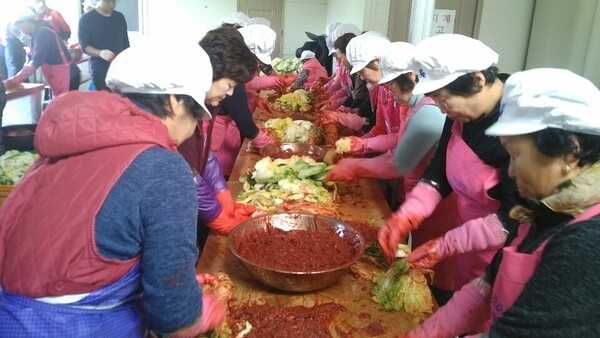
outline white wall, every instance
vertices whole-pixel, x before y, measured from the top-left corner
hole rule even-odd
[[[165,45],[182,41],[199,41],[207,31],[217,27],[224,16],[236,11],[237,7],[237,0],[232,0],[147,0],[148,6],[147,10],[146,35],[153,39],[157,38],[165,41]],[[130,0],[120,0],[123,1],[132,1]]]
[[[282,27],[284,36],[282,46],[282,56],[285,58],[295,57],[295,53],[296,49],[302,46],[309,39],[305,33],[308,32],[320,35],[325,33],[328,2],[327,0],[284,0],[283,7]]]
[[[489,46],[500,55],[498,66],[501,72],[513,73],[524,69],[528,46],[535,0],[491,0],[483,1],[483,8],[479,33],[477,38]]]
[[[326,25],[323,28],[323,33],[328,24],[337,22],[342,23],[351,23],[362,29],[363,28],[365,9],[365,0],[328,0]]]

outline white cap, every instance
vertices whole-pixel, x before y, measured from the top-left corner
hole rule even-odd
[[[379,62],[382,77],[378,83],[383,84],[395,79],[402,74],[412,72],[410,67],[416,46],[409,43],[405,42],[392,42],[381,56]]]
[[[250,20],[249,16],[242,12],[234,12],[230,14],[221,19],[221,25],[226,24],[242,26],[242,27],[248,25],[250,21]]]
[[[305,60],[313,58],[316,56],[315,53],[309,50],[305,50],[301,53],[300,60]]]
[[[489,47],[480,41],[460,34],[440,34],[424,39],[416,45],[416,49],[412,67],[415,72],[419,75],[419,81],[413,90],[413,94],[420,94],[432,92],[441,88],[449,84],[462,75],[487,69],[498,62],[499,55]]]
[[[387,49],[390,43],[389,39],[382,37],[363,34],[351,39],[346,48],[346,57],[352,68],[350,74],[354,74],[361,70],[372,61],[379,58],[383,51]]]
[[[334,29],[338,27],[341,24],[337,22],[335,23],[329,24],[326,28],[325,33],[326,37],[325,40],[328,50],[330,56],[335,50],[334,47],[334,42],[331,35]]]
[[[36,14],[35,10],[31,7],[27,6],[18,6],[12,13],[11,19],[12,18],[11,22],[14,24],[21,21],[29,20],[33,20],[36,18]]]
[[[569,131],[589,134],[600,135],[600,90],[590,81],[568,70],[563,69],[541,68],[518,72],[509,77],[505,84],[500,109],[501,115],[496,123],[486,130],[486,135],[500,136],[523,135],[549,128],[555,128]]]
[[[361,35],[361,31],[356,25],[352,24],[341,24],[331,31],[331,43],[332,47],[329,51],[329,55],[333,54],[336,50],[334,46],[336,40],[343,35],[347,33],[352,33],[357,36]]]
[[[254,18],[250,18],[248,24],[260,24],[265,25],[269,27],[271,27],[271,22],[265,18],[261,17],[252,17]]]
[[[252,24],[238,29],[238,30],[242,35],[247,46],[257,57],[261,61],[266,64],[271,64],[271,55],[274,50],[276,38],[276,33],[274,30],[267,26],[259,24]]]
[[[205,102],[206,93],[210,90],[212,83],[212,67],[208,55],[197,43],[177,44],[172,48],[164,48],[164,44],[156,43],[156,41],[144,41],[126,49],[117,55],[115,59],[111,62],[107,73],[106,80],[108,87],[117,92],[124,93],[159,94],[177,94],[191,96],[204,110],[203,119],[210,119],[211,115],[206,107]],[[158,67],[156,65],[169,65]]]

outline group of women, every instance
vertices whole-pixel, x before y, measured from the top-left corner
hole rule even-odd
[[[593,271],[598,262],[600,196],[594,187],[600,176],[600,92],[590,81],[563,69],[533,69],[508,76],[497,71],[498,54],[478,40],[456,34],[434,36],[414,45],[391,41],[377,32],[356,33],[350,25],[327,27],[336,40],[327,42],[337,55],[337,71],[321,82],[330,95],[330,118],[341,124],[355,122],[360,110],[351,101],[365,99],[354,95],[360,79],[368,82],[368,100],[376,116],[374,126],[361,137],[349,137],[350,155],[377,154],[369,158],[350,158],[340,161],[326,178],[335,182],[366,178],[403,178],[402,204],[379,230],[378,243],[390,261],[395,259],[397,246],[412,235],[413,250],[406,259],[413,268],[435,268],[434,292],[442,307],[406,337],[451,337],[468,334],[496,336],[597,336],[600,311],[595,304],[600,278]],[[233,130],[251,139],[258,148],[273,141],[249,119],[249,101],[259,88],[292,83],[285,76],[258,76],[260,70],[268,74],[274,36],[264,22],[257,27],[237,12],[220,27],[207,33],[198,44],[183,44],[167,49],[148,41],[124,50],[111,62],[106,81],[113,93],[72,91],[54,98],[37,126],[35,144],[39,157],[0,208],[0,336],[140,336],[154,334],[191,338],[222,323],[227,305],[216,296],[199,288],[211,277],[195,274],[195,264],[202,246],[196,234],[210,228],[224,234],[256,212],[254,208],[235,203],[224,179],[228,167],[219,161],[231,151],[223,147]],[[168,60],[169,67],[153,67]]]
[[[593,226],[600,207],[593,191],[595,167],[600,155],[597,143],[600,133],[599,91],[591,82],[564,69],[533,69],[510,76],[499,73],[496,67],[499,55],[481,41],[457,34],[439,35],[424,39],[415,46],[402,42],[387,43],[385,38],[367,32],[351,39],[339,57],[373,86],[378,85],[376,113],[388,129],[378,135],[370,132],[360,137],[349,137],[350,155],[381,154],[374,157],[344,158],[325,178],[336,181],[350,181],[366,177],[386,179],[402,177],[405,196],[400,206],[379,230],[378,239],[383,252],[391,262],[396,259],[397,246],[412,235],[413,251],[405,258],[412,268],[432,268],[436,270],[432,290],[442,307],[418,328],[406,334],[410,337],[451,337],[468,334],[496,336],[598,335],[599,325],[584,318],[600,313],[586,295],[596,294],[600,279],[585,272],[600,255],[590,248],[598,244],[597,230]],[[406,105],[407,111],[383,104],[392,93],[396,103]],[[585,237],[586,250],[575,250],[581,243],[578,236]]]

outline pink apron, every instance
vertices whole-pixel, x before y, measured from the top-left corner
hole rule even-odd
[[[417,230],[411,232],[412,240],[412,247],[415,248],[430,240],[440,237],[448,231],[457,226],[456,198],[456,194],[452,193],[438,205],[431,216],[424,220]],[[454,285],[455,272],[456,266],[454,257],[448,257],[440,262],[432,269],[434,272],[433,285],[441,289],[451,291],[455,290]],[[405,194],[411,191],[419,181],[435,152],[435,149],[431,149],[419,162],[414,170],[403,177],[403,185]],[[409,110],[406,117],[406,122],[420,109],[425,105],[436,105],[431,98],[425,97]],[[407,128],[407,123],[404,123],[399,132],[399,139],[401,139]]]
[[[523,290],[524,286],[528,282],[541,259],[542,254],[546,245],[550,238],[546,240],[531,254],[520,253],[516,251],[528,233],[530,228],[530,224],[523,224],[519,226],[518,235],[513,241],[509,247],[503,248],[503,255],[493,287],[491,301],[491,317],[493,322],[500,318],[505,311],[512,306]],[[568,224],[586,220],[600,213],[600,203],[590,208],[570,222]]]
[[[462,123],[454,122],[452,129],[452,134],[447,148],[446,161],[446,173],[449,183],[457,195],[457,210],[459,225],[473,219],[477,219],[496,212],[500,205],[500,201],[490,198],[487,191],[499,183],[499,169],[485,164],[469,147],[462,139]],[[457,269],[456,270],[455,287],[456,291],[472,280],[482,275],[484,271],[496,252],[501,246],[485,250],[465,253],[456,256]]]
[[[241,146],[241,140],[240,133],[236,124],[230,116],[216,115],[211,136],[211,150],[219,160],[223,175],[228,176],[230,175]],[[204,133],[206,134],[209,121],[204,121],[203,126]]]
[[[42,26],[41,28],[53,32],[55,37],[58,50],[61,56],[62,64],[52,65],[45,63],[41,65],[41,70],[51,89],[54,98],[69,91],[70,77],[70,65],[71,61],[68,61],[66,56],[62,48],[63,44],[56,33],[51,28]]]

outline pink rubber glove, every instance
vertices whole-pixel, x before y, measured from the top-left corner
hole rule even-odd
[[[363,150],[365,153],[380,152],[385,152],[389,150],[393,150],[397,146],[399,139],[399,133],[391,133],[389,134],[384,134],[372,137],[365,138],[365,137],[362,138]]]
[[[494,247],[500,248],[505,243],[507,236],[507,232],[495,213],[485,217],[476,219],[469,221],[458,227],[449,231],[443,236],[425,243],[410,253],[406,259],[412,268],[431,268],[443,259],[449,256],[472,251],[478,251],[488,249]]]
[[[329,110],[324,112],[325,113],[321,120],[323,124],[332,123],[337,123],[345,127],[349,128],[353,130],[360,130],[365,123],[365,119],[357,115],[352,113],[336,111]]]
[[[4,86],[5,84],[6,89],[12,89],[16,88],[22,83],[30,76],[34,73],[36,69],[33,66],[29,65],[25,65],[16,75],[4,81]]]
[[[325,181],[352,181],[364,178],[369,178],[390,179],[399,177],[398,171],[394,163],[392,154],[388,153],[372,158],[347,158],[340,160],[334,168],[329,171],[325,177]]]
[[[399,337],[406,338],[429,338],[431,337],[442,338],[446,337],[451,338],[464,334],[482,332],[486,330],[489,324],[490,312],[490,296],[491,286],[480,277],[467,284],[459,291],[455,293],[450,301],[439,309],[430,317],[417,328]]]
[[[346,140],[350,140],[350,150],[348,153],[352,155],[363,154],[364,154],[366,150],[364,142],[363,143],[364,139],[359,137],[353,136],[346,136],[348,137],[343,137],[338,140],[339,141]]]
[[[256,76],[249,82],[247,86],[254,90],[260,90],[273,88],[279,86],[279,77],[275,75],[271,76],[272,75],[268,76]]]
[[[263,148],[268,145],[270,144],[274,144],[278,143],[265,132],[263,130],[259,130],[258,134],[255,138],[251,140],[251,145],[259,149]]]
[[[347,95],[342,97],[340,97],[334,98],[329,100],[329,102],[327,106],[329,109],[334,110],[338,109],[346,100]]]
[[[378,233],[378,241],[386,257],[391,261],[395,258],[397,244],[405,242],[410,231],[417,229],[423,220],[431,215],[442,198],[438,191],[434,187],[427,183],[419,182],[411,192],[407,194],[405,202],[399,208],[386,222],[380,229]]]
[[[219,326],[224,321],[227,309],[227,305],[220,302],[217,297],[208,292],[202,294],[202,311],[198,320],[189,327],[169,335],[169,337],[178,338],[188,338],[196,337],[202,333],[209,331]]]

